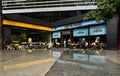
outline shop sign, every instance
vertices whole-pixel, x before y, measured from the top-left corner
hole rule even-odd
[[[88,61],[88,55],[87,54],[83,54],[73,53],[73,59],[76,60],[84,61]]]
[[[95,26],[90,28],[90,35],[102,35],[106,34],[106,26],[104,25],[100,26]]]
[[[78,23],[70,24],[65,26],[65,29],[67,29],[79,27],[81,26],[81,23],[79,21]]]
[[[73,31],[73,35],[74,37],[79,36],[88,36],[88,28],[84,28],[80,29],[74,29]]]
[[[62,31],[62,35],[70,34],[70,31]]]
[[[82,26],[81,25],[81,23],[79,21],[78,23],[70,24],[66,25],[53,28],[53,31],[61,30],[74,28]]]
[[[89,21],[78,22],[65,25],[64,25],[57,27],[53,28],[53,31],[64,30],[65,29],[69,29],[76,28],[82,26],[86,26],[96,24],[104,23],[104,20],[100,20],[98,23],[96,20],[87,20]]]
[[[55,38],[60,38],[61,37],[61,33],[59,32],[53,32],[52,37]]]

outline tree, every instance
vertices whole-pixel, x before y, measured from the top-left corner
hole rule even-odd
[[[113,17],[113,15],[117,15],[120,14],[120,0],[97,0],[97,7],[98,5],[97,9],[89,11],[84,18],[84,20],[89,20],[87,19],[95,18],[96,20],[103,19],[109,19]]]

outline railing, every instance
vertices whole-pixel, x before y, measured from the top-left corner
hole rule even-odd
[[[79,6],[90,5],[94,5],[97,3],[93,1],[86,2],[82,0],[77,0],[79,1],[75,0],[64,0],[50,1],[41,1],[33,2],[35,1],[30,2],[24,1],[18,1],[20,0],[16,1],[12,0],[10,1],[2,1],[3,10],[8,9],[20,9],[33,8],[41,8],[54,7],[58,7],[71,6]]]
[[[56,7],[54,8],[59,7],[70,7],[85,6],[92,6],[96,5],[96,0],[54,0],[44,1],[46,0],[40,1],[41,0],[38,1],[34,0],[30,1],[22,0],[2,0],[2,9],[5,10],[9,10],[24,9],[29,9],[40,8],[44,9],[42,8],[52,8]]]

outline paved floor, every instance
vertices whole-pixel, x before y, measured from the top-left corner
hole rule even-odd
[[[120,74],[120,51],[115,50],[109,51],[111,50],[106,50],[99,52],[101,51],[95,50],[86,50],[88,51],[84,53],[82,52],[78,49],[73,49],[55,48],[51,50],[34,50],[31,52],[27,50],[21,51],[17,50],[13,51],[5,51],[2,53],[0,53],[0,76],[119,76]]]
[[[53,55],[53,52],[55,51],[47,50],[35,50],[31,52],[29,52],[26,50],[22,51],[17,50],[13,51],[5,51],[2,56],[2,53],[0,59],[1,60],[0,63],[0,76],[45,76],[45,75],[49,70],[55,62],[59,57],[60,55],[59,56]],[[61,54],[61,52],[58,53]],[[57,52],[56,50],[55,52]]]

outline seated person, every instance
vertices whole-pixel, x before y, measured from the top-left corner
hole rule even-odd
[[[90,45],[90,47],[95,49],[96,47],[96,43],[94,42],[93,41]]]
[[[57,48],[60,47],[60,43],[58,42],[56,42],[56,46]]]
[[[53,46],[52,42],[49,42],[48,45],[48,49],[49,49]]]
[[[71,47],[74,48],[76,48],[76,43],[74,41],[72,44],[71,42]]]

